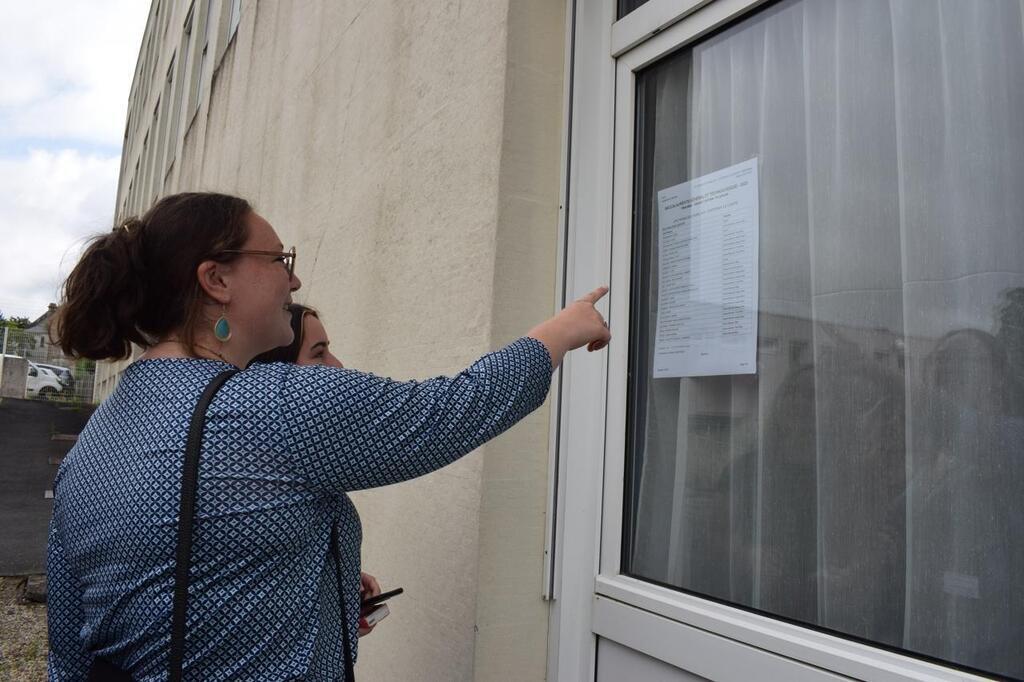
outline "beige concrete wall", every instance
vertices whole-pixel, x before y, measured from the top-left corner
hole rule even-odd
[[[519,336],[553,306],[555,287],[555,267],[564,64],[565,3],[542,0],[510,0],[507,21],[505,92],[493,287],[491,342],[495,348]],[[548,463],[549,410],[543,409],[524,420],[515,436],[496,440],[487,446],[482,478],[475,670],[477,680],[544,680],[546,671],[547,626],[548,606],[541,598]]]
[[[97,362],[94,378],[93,402],[98,404],[111,394],[116,387],[125,368],[141,353],[141,349],[133,347],[133,358],[112,362]]]
[[[245,195],[298,252],[297,271],[305,284],[297,299],[320,308],[336,354],[349,366],[399,378],[422,378],[458,371],[483,353],[513,339],[553,311],[564,40],[564,3],[556,0],[386,1],[369,2],[244,0],[241,24],[220,63],[208,66],[207,100],[188,129],[163,194],[197,188]],[[541,597],[549,413],[544,407],[507,434],[450,467],[415,481],[353,495],[364,523],[364,567],[388,586],[404,586],[407,593],[393,602],[393,615],[362,643],[358,672],[362,680],[542,680],[545,669],[548,607]],[[173,18],[168,45],[180,41],[180,27]]]

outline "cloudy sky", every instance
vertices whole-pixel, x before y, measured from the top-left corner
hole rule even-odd
[[[59,0],[55,2],[26,2],[22,0],[0,0],[0,233],[0,313],[35,318],[55,299],[61,276],[67,274],[88,235],[111,228],[128,96],[150,0]]]

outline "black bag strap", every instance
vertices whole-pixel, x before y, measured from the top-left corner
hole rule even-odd
[[[171,682],[181,682],[184,655],[188,589],[190,576],[191,550],[200,452],[208,405],[224,383],[240,370],[223,371],[209,382],[193,413],[190,425],[183,468],[179,513],[179,522],[175,568],[175,584],[171,642],[169,662]]]
[[[175,571],[175,587],[170,658],[170,682],[181,682],[184,654],[188,588],[190,578],[191,552],[199,460],[207,409],[214,396],[224,383],[240,370],[224,371],[215,377],[207,386],[192,415],[186,448],[185,460],[183,465]],[[331,548],[337,571],[342,623],[346,682],[354,682],[354,660],[349,632],[338,538],[337,522],[332,525]]]
[[[354,682],[354,663],[347,617],[345,598],[344,594],[345,590],[340,558],[338,536],[338,526],[336,521],[332,526],[331,545],[331,550],[337,570],[337,576],[341,610],[341,622],[343,633],[343,639],[345,674],[345,682]]]

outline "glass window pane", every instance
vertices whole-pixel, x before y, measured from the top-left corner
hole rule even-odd
[[[648,1],[649,0],[618,0],[618,5],[617,18],[620,19]]]
[[[1024,315],[1024,25],[1021,2],[902,0],[791,0],[780,2],[640,73],[637,91],[637,143],[628,454],[623,564],[631,575],[871,642],[1002,675],[1024,677]],[[756,374],[654,379],[652,372],[659,289],[658,191],[753,158],[759,161],[758,341]]]

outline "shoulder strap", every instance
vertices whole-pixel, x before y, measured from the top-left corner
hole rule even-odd
[[[175,567],[175,584],[170,655],[170,682],[180,682],[182,676],[192,537],[200,452],[208,405],[224,383],[240,370],[235,369],[220,373],[209,382],[196,407],[191,419],[182,474],[177,545]]]

